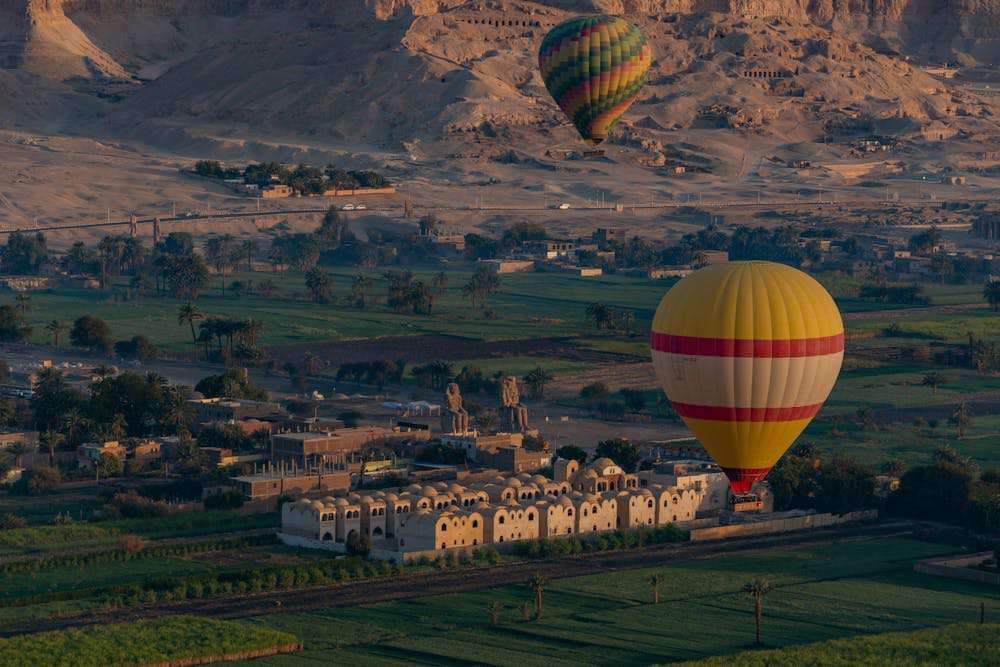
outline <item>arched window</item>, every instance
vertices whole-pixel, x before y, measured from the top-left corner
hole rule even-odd
[[[651,499],[647,501],[647,507],[649,508],[653,508],[654,506],[653,499],[652,501]]]
[[[447,547],[446,542],[442,542],[440,548],[442,549],[446,549]]]
[[[376,536],[381,536],[383,533],[381,527],[376,526],[373,531],[373,535]]]
[[[534,519],[534,514],[531,512],[529,512],[527,516],[527,520],[529,521],[533,521]]]
[[[441,532],[446,532],[448,527],[446,523],[443,523],[440,528]]]
[[[498,516],[498,524],[504,524],[505,522],[505,518],[504,516],[500,516],[499,518]]]
[[[475,520],[475,518],[472,522],[472,527],[474,528],[478,528],[478,520]]]
[[[572,517],[573,515],[573,509],[571,508],[567,510],[567,515],[568,517]]]
[[[675,514],[674,513],[672,521],[673,519],[673,521],[677,521],[677,515]]]
[[[583,510],[583,515],[584,517],[588,516],[588,511],[586,507],[584,507]]]

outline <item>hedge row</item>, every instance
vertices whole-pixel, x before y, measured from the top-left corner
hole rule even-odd
[[[79,554],[69,554],[38,559],[16,561],[0,564],[0,574],[7,574],[25,572],[35,572],[46,569],[69,566],[82,566],[114,562],[124,562],[154,558],[182,556],[191,554],[221,551],[273,544],[277,543],[277,537],[273,534],[224,539],[193,543],[146,546],[136,553],[129,553],[118,548]]]
[[[658,527],[621,530],[604,533],[598,533],[591,536],[577,536],[561,538],[543,538],[516,542],[513,551],[515,555],[524,558],[548,558],[583,553],[642,547],[648,545],[681,542],[689,540],[689,533],[678,528],[673,523]]]

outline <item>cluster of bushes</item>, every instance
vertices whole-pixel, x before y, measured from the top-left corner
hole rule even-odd
[[[430,566],[440,569],[444,569],[473,564],[497,564],[501,558],[499,553],[493,545],[474,548],[471,553],[462,551],[451,551],[441,554],[434,558],[422,556],[412,563],[419,567],[426,567]]]
[[[104,507],[110,518],[122,518],[131,519],[148,518],[164,516],[170,512],[170,508],[167,503],[151,499],[138,494],[134,489],[121,493],[116,493]]]
[[[185,544],[171,544],[156,546],[144,546],[141,542],[138,550],[128,549],[120,543],[116,548],[103,551],[61,555],[38,559],[15,561],[0,564],[0,573],[7,574],[31,572],[64,567],[77,567],[116,562],[124,562],[157,558],[184,556],[192,554],[224,551],[249,547],[276,544],[277,538],[272,534],[256,536],[224,539]]]
[[[190,616],[178,616],[152,620],[52,631],[0,639],[0,663],[8,667],[36,667],[40,665],[74,665],[78,667],[103,667],[107,665],[200,664],[221,660],[225,656],[247,658],[298,650],[302,646],[295,636],[255,624]]]
[[[940,447],[934,453],[934,462],[930,465],[912,467],[901,476],[899,489],[888,497],[886,508],[889,512],[898,515],[961,524],[975,532],[996,534],[1000,532],[1000,470],[987,470],[980,474],[975,463],[949,447]]]
[[[681,542],[689,540],[689,533],[678,528],[673,523],[659,527],[622,530],[598,534],[594,536],[578,536],[562,538],[542,538],[534,540],[517,541],[513,553],[522,558],[541,558],[560,557],[568,555],[622,549],[637,548],[649,545]]]

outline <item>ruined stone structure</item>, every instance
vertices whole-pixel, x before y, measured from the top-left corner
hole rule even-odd
[[[459,386],[455,383],[450,383],[446,389],[444,405],[442,410],[441,421],[442,433],[452,435],[466,435],[469,431],[469,414],[464,408]]]
[[[502,405],[499,411],[499,423],[501,432],[512,433],[523,433],[529,431],[527,407],[521,404],[517,380],[516,376],[505,376],[501,383],[501,399]]]
[[[992,240],[1000,240],[1000,216],[995,215],[991,217],[983,216],[973,222],[973,232],[978,238]]]

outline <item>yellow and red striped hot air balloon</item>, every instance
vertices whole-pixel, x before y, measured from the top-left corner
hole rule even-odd
[[[840,314],[831,296],[815,279],[792,267],[764,261],[745,261],[710,265],[681,280],[664,296],[656,312],[652,328],[651,349],[656,373],[676,411],[730,479],[734,493],[747,494],[755,481],[760,481],[810,422],[828,396],[838,376],[844,349],[844,331]]]

